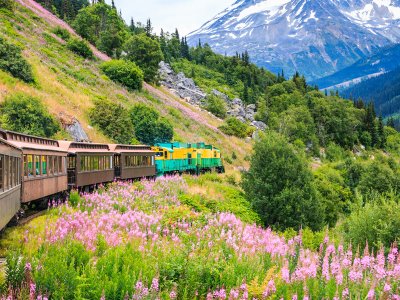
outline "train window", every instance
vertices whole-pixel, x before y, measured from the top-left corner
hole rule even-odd
[[[84,156],[82,157],[80,157],[80,167],[81,171],[85,171],[85,161],[86,157]]]
[[[41,171],[40,168],[41,170],[40,161],[40,156],[36,155],[34,156],[35,164],[35,174],[36,176],[40,176],[41,175]]]
[[[151,165],[154,166],[155,162],[155,160],[154,162],[155,158],[153,155],[151,158]]]
[[[54,174],[58,174],[59,172],[59,164],[58,157],[54,156],[56,157],[53,157],[54,165]]]
[[[68,169],[75,169],[76,167],[76,157],[68,157]]]
[[[28,155],[26,156],[27,158],[27,172],[26,176],[29,177],[33,177],[34,175],[33,166],[34,168],[33,161],[33,155]]]
[[[60,174],[64,174],[65,172],[65,165],[66,167],[65,161],[65,157],[58,156],[60,157],[58,157],[59,165],[59,169],[60,167],[59,172]]]
[[[10,173],[9,172],[10,176],[9,184],[10,188],[11,188],[15,186],[15,158],[13,157],[9,157]]]
[[[48,156],[48,175],[50,176],[54,175],[54,163],[53,156]]]
[[[46,176],[47,174],[47,157],[45,156],[41,156],[42,173],[42,175]]]
[[[9,174],[8,165],[8,156],[4,156],[4,190],[8,190],[8,175],[9,177],[8,172]]]
[[[161,152],[157,152],[156,155],[156,157],[162,157],[163,155],[163,153]]]
[[[4,156],[2,155],[0,155],[0,191],[3,191],[3,168]]]
[[[166,160],[168,157],[168,152],[166,151],[164,151],[164,156]]]

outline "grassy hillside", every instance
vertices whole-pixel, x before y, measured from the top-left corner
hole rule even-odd
[[[66,24],[47,12],[34,5],[34,1],[22,0],[17,3],[13,14],[5,10],[0,10],[0,35],[8,41],[23,48],[23,54],[33,68],[36,84],[26,84],[14,78],[7,73],[0,71],[0,101],[4,101],[8,95],[21,92],[41,99],[53,115],[57,116],[61,113],[76,117],[81,123],[87,132],[91,140],[98,142],[109,142],[108,138],[95,128],[90,127],[88,116],[89,109],[93,107],[93,99],[107,99],[115,103],[121,104],[128,109],[136,103],[144,103],[156,109],[159,113],[173,124],[175,131],[175,139],[182,141],[203,141],[214,144],[221,149],[225,157],[230,157],[234,151],[238,157],[234,165],[246,166],[245,158],[252,146],[239,139],[223,135],[217,128],[222,122],[205,111],[199,110],[190,106],[160,87],[155,87],[145,84],[142,92],[131,92],[112,82],[100,72],[99,65],[109,57],[95,50],[96,59],[91,60],[83,59],[67,49],[64,41],[52,33],[57,26],[61,26],[72,32]]]

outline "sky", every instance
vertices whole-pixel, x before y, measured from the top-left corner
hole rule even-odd
[[[192,31],[197,29],[206,22],[222,11],[230,5],[236,0],[114,0],[116,6],[122,13],[123,18],[129,23],[132,16],[136,22],[138,21],[145,23],[148,18],[151,18],[155,33],[159,34],[161,27],[165,31],[174,32],[177,27],[181,35],[187,35]],[[111,3],[111,0],[106,0],[107,3]]]

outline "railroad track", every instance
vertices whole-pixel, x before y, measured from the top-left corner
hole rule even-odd
[[[42,211],[35,212],[28,215],[19,219],[16,225],[16,226],[20,226],[24,225],[28,223],[32,220],[36,218],[45,214],[47,210],[40,210]]]

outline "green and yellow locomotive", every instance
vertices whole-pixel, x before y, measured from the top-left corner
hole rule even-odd
[[[161,175],[179,173],[187,173],[198,174],[210,171],[216,171],[220,173],[224,172],[224,166],[223,168],[221,153],[219,149],[204,143],[180,143],[176,142],[174,143],[161,143],[157,144],[152,148],[156,153],[156,167],[157,175]]]

